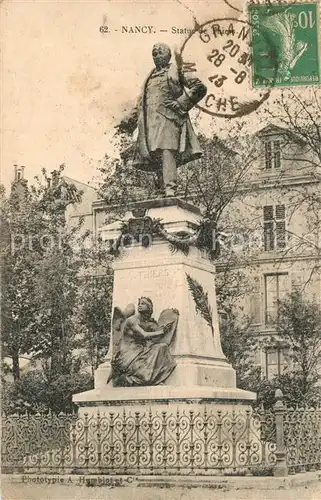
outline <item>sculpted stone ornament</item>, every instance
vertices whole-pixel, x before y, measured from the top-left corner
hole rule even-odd
[[[113,356],[111,364],[111,373],[107,382],[112,381],[113,385],[122,387],[131,386],[146,386],[163,384],[175,368],[176,364],[170,352],[169,347],[175,335],[177,326],[179,313],[176,309],[167,309],[162,312],[157,323],[152,317],[153,303],[148,297],[141,297],[138,302],[138,311],[135,315],[135,306],[131,303],[123,312],[115,306],[113,317]]]
[[[150,72],[145,81],[142,92],[138,100],[137,105],[128,116],[124,118],[118,126],[120,132],[132,133],[138,126],[138,135],[134,160],[134,166],[138,169],[157,173],[159,189],[163,195],[170,197],[176,195],[177,175],[177,167],[201,156],[200,146],[196,135],[193,129],[188,113],[206,94],[207,90],[205,85],[197,78],[181,71],[180,64],[170,63],[171,57],[171,50],[167,45],[158,43],[154,45],[152,52],[155,68]]]

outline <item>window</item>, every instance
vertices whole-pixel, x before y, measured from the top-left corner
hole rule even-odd
[[[282,374],[284,370],[289,364],[289,350],[285,348],[277,347],[273,349],[268,349],[265,353],[265,375],[268,380],[272,379],[274,376],[278,376]]]
[[[281,164],[281,147],[280,140],[274,140],[276,141],[271,141],[265,142],[265,168],[268,169],[273,169],[280,168]]]
[[[270,205],[263,208],[264,241],[264,251],[271,251],[277,249],[281,249],[286,247],[285,215],[285,205],[278,205],[274,206]]]
[[[289,289],[289,277],[287,273],[280,273],[276,274],[269,274],[265,275],[265,325],[274,325],[278,322],[278,317],[279,301],[284,299]]]

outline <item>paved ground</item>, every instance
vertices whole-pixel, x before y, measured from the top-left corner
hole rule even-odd
[[[18,483],[14,484],[3,484],[1,500],[104,500],[218,500],[321,500],[321,485],[317,484],[306,487],[298,487],[294,489],[264,490],[259,491],[249,490],[223,491],[206,488],[193,488],[189,489],[179,488],[167,488],[123,487],[110,488],[108,487],[96,487],[53,485],[36,485]]]

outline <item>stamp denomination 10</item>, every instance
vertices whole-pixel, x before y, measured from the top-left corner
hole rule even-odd
[[[318,3],[304,3],[297,2],[282,4],[249,4],[249,15],[251,31],[253,68],[252,77],[253,87],[258,88],[271,85],[271,79],[276,87],[319,84],[321,82],[320,75],[319,35],[318,18]]]

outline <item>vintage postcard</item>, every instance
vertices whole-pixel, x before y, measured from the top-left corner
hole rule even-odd
[[[1,68],[1,173],[0,196],[1,224],[1,480],[4,500],[77,499],[195,499],[321,499],[321,434],[321,138],[320,1],[297,0],[1,0],[0,5]]]

